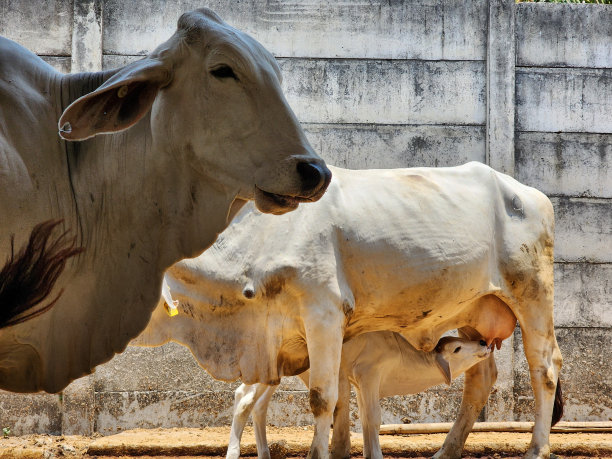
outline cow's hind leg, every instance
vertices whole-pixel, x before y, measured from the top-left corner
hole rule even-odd
[[[315,422],[314,438],[308,455],[308,459],[327,459],[329,455],[329,435],[333,412],[336,405],[338,393],[338,381],[345,317],[342,311],[332,301],[325,304],[318,303],[316,307],[306,308],[303,312],[303,317],[310,364],[309,399]]]
[[[551,238],[546,238],[542,244],[533,247],[532,251],[525,249],[522,254],[509,258],[513,261],[505,276],[507,283],[504,290],[507,296],[504,300],[513,311],[521,327],[524,350],[529,367],[531,382],[535,400],[535,421],[530,446],[524,457],[530,459],[548,459],[550,454],[549,437],[553,415],[560,416],[562,405],[561,394],[557,392],[557,383],[562,363],[562,357],[556,340],[554,326],[554,310],[553,259]]]
[[[435,459],[451,459],[460,458],[466,440],[473,427],[474,424],[486,402],[497,377],[497,370],[493,354],[491,354],[489,358],[476,364],[465,372],[465,377],[462,400],[459,413],[455,422],[446,437],[442,447],[434,456]],[[469,338],[460,331],[459,331],[460,337]]]
[[[524,457],[530,459],[548,459],[550,454],[549,435],[552,422],[559,421],[553,418],[556,413],[558,418],[562,411],[562,402],[558,380],[562,362],[561,354],[555,336],[553,320],[552,299],[547,307],[532,304],[523,308],[516,314],[521,327],[524,350],[529,366],[532,387],[535,400],[535,420],[530,447]]]

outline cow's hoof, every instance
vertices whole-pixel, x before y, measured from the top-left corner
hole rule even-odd
[[[525,459],[549,459],[555,456],[551,456],[550,452],[550,448],[547,444],[545,447],[539,448],[533,446],[529,448],[525,455],[522,457]]]
[[[446,448],[442,447],[433,457],[432,459],[460,459],[461,457],[461,448],[453,448],[453,451],[450,451]]]
[[[331,459],[350,459],[351,457],[350,450],[348,451],[340,450],[342,451],[337,451],[333,449],[332,450],[330,456]]]

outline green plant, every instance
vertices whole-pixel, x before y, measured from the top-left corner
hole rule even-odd
[[[597,4],[612,4],[612,0],[516,0],[516,3],[525,3],[529,2],[536,3],[570,3],[574,4],[578,3]]]
[[[11,431],[9,427],[5,427],[2,429],[3,437],[4,438],[8,438],[11,433]]]

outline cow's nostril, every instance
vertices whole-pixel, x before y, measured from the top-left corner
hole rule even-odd
[[[303,162],[299,162],[297,165],[297,171],[300,176],[302,180],[302,190],[307,193],[318,189],[325,179],[325,173],[323,169],[315,163]]]

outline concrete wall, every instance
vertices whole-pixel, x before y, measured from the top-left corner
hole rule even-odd
[[[519,4],[516,8],[516,73],[515,176],[524,183],[537,187],[552,198],[556,214],[555,263],[555,322],[559,344],[565,359],[562,376],[566,398],[566,420],[612,420],[612,365],[605,355],[612,347],[612,188],[612,8],[581,8],[586,5],[536,4]],[[534,405],[519,332],[515,341],[514,382],[514,417],[520,420],[528,420]]]
[[[556,211],[556,328],[565,363],[562,375],[567,403],[565,420],[605,420],[612,419],[612,369],[608,355],[612,345],[612,204],[612,8],[597,5],[513,4],[511,0],[430,0],[391,2],[372,0],[367,2],[301,1],[291,2],[255,0],[248,2],[209,1],[113,0],[5,0],[0,3],[0,33],[22,43],[62,71],[84,71],[117,66],[138,58],[172,35],[179,13],[207,4],[231,24],[252,34],[277,56],[284,75],[284,91],[316,150],[332,164],[352,168],[458,165],[472,159],[490,164],[551,195]],[[201,371],[185,348],[172,344],[152,349],[131,347],[91,375],[72,384],[60,395],[17,395],[0,392],[0,424],[19,434],[34,432],[107,434],[134,427],[226,425],[230,420],[234,385],[215,381]],[[532,420],[533,402],[519,329],[496,356],[501,375],[481,419],[486,420]],[[411,397],[393,397],[384,400],[383,422],[451,421],[460,403],[461,380],[448,389],[439,388]],[[311,423],[306,392],[298,379],[288,377],[274,399],[269,420],[278,425]]]

